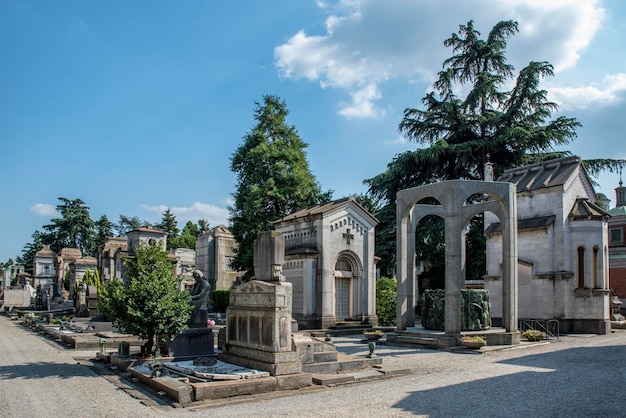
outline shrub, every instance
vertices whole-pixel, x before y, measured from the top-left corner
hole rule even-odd
[[[213,301],[213,308],[215,312],[220,312],[224,313],[229,304],[229,300],[230,290],[213,290],[211,293]]]
[[[522,338],[523,338],[529,341],[539,341],[545,338],[545,334],[541,331],[537,330],[531,330],[533,329],[525,331],[522,333]]]
[[[376,313],[378,317],[378,322],[380,326],[396,326],[396,308],[397,304],[396,300],[397,284],[396,279],[381,277],[376,283]]]

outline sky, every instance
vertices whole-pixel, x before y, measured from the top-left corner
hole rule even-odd
[[[582,124],[574,141],[565,148],[584,159],[626,158],[626,37],[622,36],[626,21],[626,3],[622,0],[386,0],[290,1],[278,0],[223,2],[204,0],[167,1],[1,0],[0,5],[0,262],[20,255],[34,233],[55,218],[59,197],[84,200],[94,221],[105,215],[114,223],[123,215],[157,223],[168,207],[182,226],[189,220],[207,219],[211,227],[228,223],[228,209],[237,181],[230,169],[230,158],[254,125],[253,110],[266,94],[276,95],[285,101],[289,112],[287,122],[295,127],[305,144],[309,167],[323,190],[333,190],[334,199],[368,191],[363,181],[383,172],[395,155],[418,146],[405,140],[397,131],[404,109],[418,107],[451,52],[442,42],[471,19],[484,37],[501,20],[517,20],[520,31],[508,43],[507,58],[517,72],[531,61],[550,61],[556,74],[541,83],[560,110],[552,115],[574,117]],[[606,194],[614,203],[619,174],[601,174],[596,191]]]

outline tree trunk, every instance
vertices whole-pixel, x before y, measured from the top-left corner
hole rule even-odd
[[[154,343],[154,332],[155,331],[151,330],[148,333],[147,340],[145,344],[144,343],[145,353],[148,354],[152,354],[152,350]]]

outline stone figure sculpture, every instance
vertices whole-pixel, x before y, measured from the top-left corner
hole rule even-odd
[[[196,281],[192,290],[192,294],[191,299],[196,309],[203,310],[208,310],[212,309],[211,294],[211,286],[208,281],[204,277],[202,271],[198,270],[194,270],[193,276]]]

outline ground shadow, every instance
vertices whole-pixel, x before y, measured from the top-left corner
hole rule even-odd
[[[79,364],[68,364],[44,362],[31,363],[16,365],[0,366],[0,380],[17,379],[35,379],[51,377],[66,379],[76,377],[100,377],[86,366]]]
[[[421,416],[488,417],[531,416],[536,417],[566,416],[571,417],[612,416],[623,416],[626,400],[618,393],[626,382],[624,368],[626,361],[623,356],[624,346],[609,346],[605,347],[574,348],[552,353],[533,355],[503,361],[493,365],[499,376],[474,380],[426,390],[409,392],[406,398],[392,406]],[[499,369],[497,364],[513,366]],[[477,370],[477,375],[484,376],[484,372]]]

